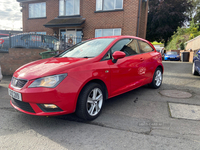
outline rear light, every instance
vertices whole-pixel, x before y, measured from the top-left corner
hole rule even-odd
[[[3,44],[4,42],[4,40],[2,39],[0,39],[0,44]]]

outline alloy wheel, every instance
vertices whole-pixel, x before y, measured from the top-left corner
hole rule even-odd
[[[98,88],[93,88],[95,89],[92,89],[88,96],[87,101],[87,105],[86,103],[87,107],[87,111],[90,116],[94,116],[98,114],[100,111],[102,107],[103,101],[103,95],[102,91]]]

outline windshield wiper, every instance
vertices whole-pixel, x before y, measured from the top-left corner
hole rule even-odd
[[[86,57],[82,57],[85,58],[94,58],[92,57],[84,56]]]

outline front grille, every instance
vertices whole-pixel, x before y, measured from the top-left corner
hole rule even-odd
[[[35,113],[35,112],[32,108],[29,103],[24,102],[17,100],[13,98],[12,99],[12,104],[21,109],[28,112]]]
[[[27,80],[19,79],[18,79],[14,77],[13,76],[11,83],[11,85],[18,88],[22,88],[27,82]]]

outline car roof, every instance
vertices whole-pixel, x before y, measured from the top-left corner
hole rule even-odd
[[[107,36],[94,38],[92,39],[97,39],[110,38],[120,39],[129,38],[133,38],[139,40],[144,41],[149,43],[150,42],[146,40],[135,36],[126,35],[123,35],[119,36]]]

